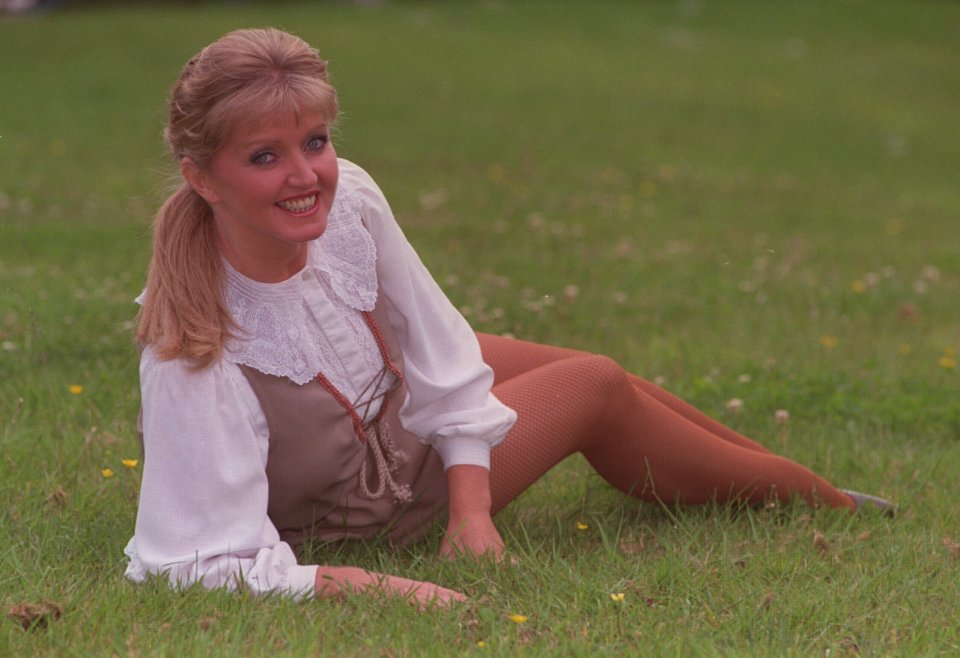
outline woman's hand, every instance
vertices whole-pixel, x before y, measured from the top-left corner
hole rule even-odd
[[[498,559],[502,558],[504,551],[504,543],[491,518],[491,500],[488,469],[479,466],[467,465],[451,466],[447,471],[449,494],[449,509],[447,530],[441,542],[440,553],[443,557],[455,557],[461,555],[479,556],[489,554]]]
[[[491,555],[498,560],[502,558],[505,550],[504,542],[493,523],[489,513],[478,513],[459,516],[451,514],[445,534],[441,541],[440,556],[451,558],[463,555],[474,556]]]
[[[319,566],[315,580],[315,592],[319,597],[344,596],[351,593],[372,593],[406,599],[417,604],[418,608],[423,610],[431,606],[446,607],[456,602],[466,601],[466,596],[459,592],[442,587],[433,583],[377,573],[354,567]]]

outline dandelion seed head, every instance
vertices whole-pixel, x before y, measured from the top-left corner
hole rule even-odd
[[[727,401],[726,406],[728,410],[736,413],[742,410],[743,405],[743,401],[738,398],[734,398]]]
[[[418,199],[423,210],[430,211],[440,208],[448,199],[448,195],[445,189],[439,188],[434,190],[422,191],[419,195]]]
[[[790,418],[790,412],[784,409],[780,409],[775,412],[775,421],[779,424],[784,424],[788,423]]]

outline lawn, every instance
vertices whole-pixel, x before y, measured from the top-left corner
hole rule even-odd
[[[65,3],[50,12],[0,18],[0,501],[0,604],[9,615],[0,625],[0,655],[700,655],[957,655],[960,651],[960,483],[960,246],[960,121],[960,4],[944,1],[536,2]],[[234,27],[279,26],[306,37],[328,59],[344,110],[334,137],[339,154],[362,165],[379,181],[408,236],[447,293],[477,329],[601,352],[842,486],[893,497],[902,507],[896,518],[791,507],[682,509],[641,504],[612,492],[579,457],[562,465],[496,518],[518,564],[449,563],[436,559],[437,537],[401,552],[375,544],[315,548],[309,558],[433,580],[469,594],[468,605],[420,613],[402,602],[363,597],[302,603],[197,590],[174,592],[157,582],[136,587],[123,579],[123,547],[133,530],[140,469],[135,423],[139,394],[132,326],[149,256],[150,221],[172,174],[160,137],[166,91],[184,62],[205,44]]]

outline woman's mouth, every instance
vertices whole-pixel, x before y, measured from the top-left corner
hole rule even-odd
[[[311,210],[317,205],[318,199],[317,193],[312,195],[288,200],[278,201],[276,205],[289,212],[296,214],[302,214]]]

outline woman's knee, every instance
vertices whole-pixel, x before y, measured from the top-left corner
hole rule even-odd
[[[586,353],[567,360],[564,365],[575,370],[578,381],[581,387],[599,391],[606,395],[612,396],[619,391],[632,390],[628,375],[616,360],[604,355]]]

